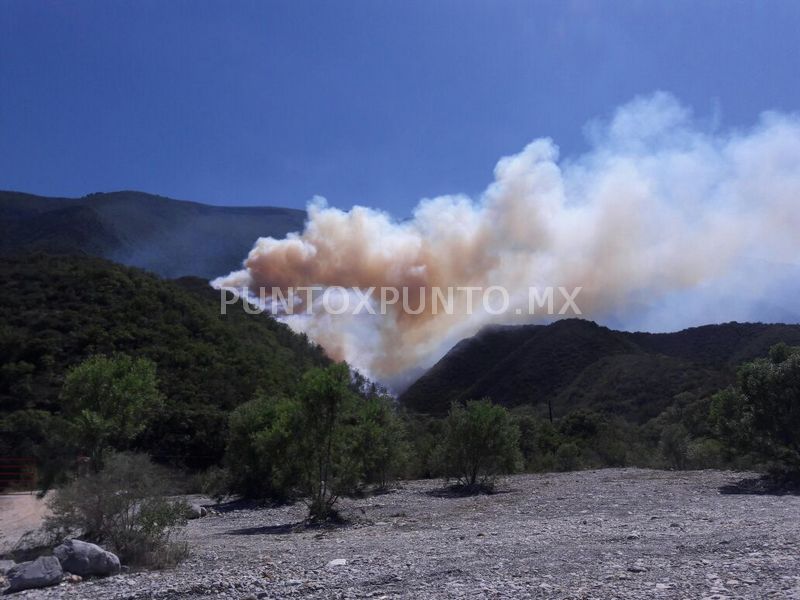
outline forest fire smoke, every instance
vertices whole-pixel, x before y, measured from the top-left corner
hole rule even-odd
[[[398,383],[412,368],[428,366],[455,342],[488,324],[530,322],[529,295],[530,287],[581,288],[580,307],[586,318],[615,319],[625,325],[650,322],[641,315],[682,292],[707,305],[721,299],[713,290],[716,281],[728,293],[759,261],[793,263],[800,249],[800,121],[794,116],[765,112],[757,125],[745,131],[719,131],[699,123],[670,94],[658,93],[620,107],[609,122],[590,127],[591,150],[580,157],[559,162],[558,149],[550,139],[537,139],[517,154],[499,160],[493,181],[477,201],[460,194],[421,200],[410,220],[398,221],[384,212],[357,206],[346,212],[328,206],[321,198],[310,202],[305,230],[282,239],[259,238],[244,263],[244,269],[213,281],[215,286],[254,291],[260,287],[337,286],[362,289],[403,288],[428,294],[432,288],[501,286],[509,292],[509,308],[500,314],[481,309],[466,313],[466,294],[454,295],[455,311],[435,313],[428,308],[414,315],[398,306],[386,314],[297,314],[281,317],[295,330],[306,332],[335,358],[345,359],[379,380]],[[739,300],[756,302],[763,291],[753,289]]]

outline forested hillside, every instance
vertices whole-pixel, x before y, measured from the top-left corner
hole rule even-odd
[[[556,419],[576,409],[583,408],[618,415],[633,423],[642,423],[656,416],[671,404],[676,395],[687,392],[701,398],[735,381],[735,368],[743,362],[765,355],[771,346],[781,341],[793,345],[800,345],[800,325],[748,323],[731,323],[693,328],[674,333],[651,334],[614,331],[586,320],[566,319],[547,326],[490,327],[459,343],[433,367],[402,394],[399,401],[413,411],[438,415],[445,414],[451,401],[488,396],[496,402],[509,407],[530,404],[546,411],[551,405]]]
[[[59,393],[66,371],[90,355],[122,353],[149,358],[155,362],[160,389],[166,399],[162,412],[138,443],[158,459],[196,467],[218,461],[224,450],[227,412],[251,398],[258,389],[275,396],[291,392],[305,369],[328,362],[322,350],[266,315],[248,315],[238,306],[229,307],[227,316],[220,315],[218,293],[200,279],[165,280],[135,268],[124,267],[98,258],[35,255],[0,259],[0,363],[0,414],[5,454],[31,453],[45,439],[48,414],[59,414]]]

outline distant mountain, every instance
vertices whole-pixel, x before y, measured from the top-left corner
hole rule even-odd
[[[81,198],[53,198],[15,192],[0,191],[0,255],[11,255],[34,251],[63,254],[82,254],[102,257],[127,265],[139,267],[169,278],[192,275],[209,279],[238,269],[257,238],[263,236],[283,237],[289,232],[301,230],[306,216],[304,211],[285,208],[263,207],[222,207],[184,201],[133,191],[92,194]]]
[[[733,382],[737,364],[766,354],[769,348],[780,341],[800,346],[800,325],[741,323],[702,326],[673,333],[634,333],[615,331],[586,320],[566,319],[547,325],[487,327],[474,336],[461,341],[399,397],[401,404],[414,411],[442,415],[453,400],[490,396],[495,402],[511,407],[524,404],[544,406],[551,402],[556,416],[562,416],[577,408],[588,408],[621,415],[633,422],[643,422],[657,415],[669,405],[677,394],[689,392],[702,397]]]

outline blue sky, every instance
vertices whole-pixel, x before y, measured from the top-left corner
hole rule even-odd
[[[89,192],[134,189],[217,204],[268,204],[301,207],[314,195],[324,195],[334,206],[370,205],[404,218],[420,198],[449,193],[479,194],[491,180],[495,161],[540,136],[553,137],[565,157],[585,151],[584,125],[593,118],[603,118],[636,95],[664,89],[723,126],[750,126],[763,110],[800,111],[800,1],[541,2],[434,0],[312,2],[80,1],[0,0],[0,188],[52,195],[81,195]]]

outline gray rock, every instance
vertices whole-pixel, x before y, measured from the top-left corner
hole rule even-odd
[[[82,576],[106,576],[120,573],[120,561],[116,555],[103,549],[99,546],[84,541],[69,539],[54,549],[54,554],[61,564],[62,568],[68,572]]]
[[[12,560],[0,560],[0,575],[4,575],[10,570],[17,564]]]
[[[33,561],[18,564],[9,570],[7,574],[9,586],[6,592],[15,592],[28,589],[46,587],[55,585],[61,582],[63,575],[63,571],[60,563],[58,559],[52,556],[42,556]]]
[[[192,503],[187,506],[187,518],[191,519],[195,519],[200,518],[207,516],[208,512],[206,508],[196,503]]]

